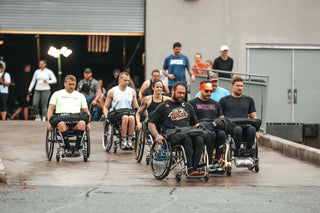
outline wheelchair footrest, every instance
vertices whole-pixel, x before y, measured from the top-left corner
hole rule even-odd
[[[253,157],[255,155],[256,151],[253,149],[239,149],[234,151],[234,156],[237,157]]]

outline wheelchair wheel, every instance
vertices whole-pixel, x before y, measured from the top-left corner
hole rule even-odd
[[[89,132],[87,131],[85,131],[85,134],[83,140],[83,158],[85,162],[86,162],[90,155],[90,139]]]
[[[106,152],[109,152],[112,146],[113,140],[113,128],[112,124],[109,123],[105,121],[103,126],[102,143],[103,147]]]
[[[258,150],[258,145],[256,141],[255,154],[255,160],[254,158],[255,162],[255,168],[254,166],[255,172],[259,172],[259,165]]]
[[[46,142],[45,146],[46,150],[46,155],[48,159],[48,161],[51,161],[54,149],[54,131],[49,131],[47,128],[46,137]]]
[[[165,140],[163,140],[163,144],[159,144],[155,142],[154,142],[151,148],[151,154],[150,152],[151,157],[151,161],[150,161],[152,173],[156,179],[161,180],[165,178],[169,173],[171,165],[171,147],[169,143]]]
[[[140,163],[143,157],[145,143],[146,137],[145,139],[146,135],[145,136],[146,132],[146,126],[147,125],[143,124],[142,129],[138,132],[137,136],[137,140],[135,144],[135,158],[138,163]]]

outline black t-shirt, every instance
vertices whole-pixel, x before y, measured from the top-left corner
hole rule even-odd
[[[224,97],[220,99],[219,104],[221,105],[224,116],[228,118],[248,118],[249,114],[253,112],[256,112],[254,101],[251,97],[242,95],[240,98],[236,98],[231,95]]]
[[[162,130],[170,129],[176,126],[181,127],[195,126],[198,122],[195,112],[193,108],[190,103],[184,102],[180,103],[167,100],[160,104],[154,111],[149,118],[149,122],[153,123],[158,126],[159,123]]]
[[[223,60],[220,55],[219,57],[214,60],[213,69],[225,71],[232,71],[233,67],[233,59],[230,57],[229,56],[227,60]],[[219,72],[219,77],[230,78],[231,76],[230,74],[220,73]]]
[[[213,121],[216,118],[222,115],[222,112],[221,107],[218,102],[215,101],[211,99],[208,100],[210,101],[203,101],[199,98],[196,98],[189,101],[189,102],[193,107],[195,111],[196,115],[199,120],[200,121],[204,119],[209,119],[209,121]]]

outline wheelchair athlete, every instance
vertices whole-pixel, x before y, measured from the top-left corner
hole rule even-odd
[[[104,115],[106,119],[110,120],[111,122],[115,120],[112,116],[108,117],[108,114],[110,114],[114,111],[115,112],[121,109],[136,109],[140,106],[138,106],[137,98],[135,90],[128,86],[130,81],[130,77],[129,73],[125,72],[121,72],[119,76],[119,85],[112,88],[108,91],[107,96],[103,110]],[[132,141],[135,129],[135,119],[134,115],[123,114],[121,117],[121,141],[120,148],[124,150],[128,149],[133,150],[133,143]],[[117,114],[119,113],[115,113],[115,115]],[[110,112],[109,110],[110,107]]]
[[[153,86],[152,85],[153,95],[149,95],[143,98],[141,105],[137,111],[136,116],[136,121],[138,133],[139,136],[143,136],[138,138],[137,143],[136,149],[137,147],[136,154],[136,158],[139,163],[142,159],[144,147],[144,142],[141,140],[145,140],[141,137],[148,137],[146,136],[149,130],[145,129],[146,127],[146,123],[144,124],[141,123],[141,115],[146,109],[149,115],[155,110],[158,105],[167,100],[171,98],[167,96],[162,95],[163,90],[164,86],[161,80],[155,80]],[[145,132],[139,132],[141,131],[147,131]],[[145,127],[142,126],[145,125]]]
[[[257,119],[257,118],[254,100],[251,97],[243,95],[243,87],[244,79],[239,76],[234,76],[231,81],[232,94],[228,96],[223,97],[219,102],[222,108],[223,113],[226,118],[248,118],[248,116],[253,119]],[[235,142],[236,148],[239,149],[241,144],[242,140],[246,141],[246,149],[251,150],[255,140],[259,140],[259,135],[255,127],[249,124],[240,124],[234,126],[232,130],[232,136]]]
[[[198,120],[195,114],[193,107],[188,103],[183,101],[185,97],[186,93],[186,85],[182,82],[176,82],[172,88],[172,95],[170,99],[164,102],[158,106],[150,116],[148,120],[148,127],[152,135],[153,135],[157,144],[163,144],[163,137],[158,133],[157,126],[159,125],[161,129],[164,133],[168,130],[172,129],[175,127],[198,127],[199,125]],[[179,144],[181,144],[184,148],[186,153],[188,171],[187,172],[189,176],[202,176],[206,173],[203,171],[199,171],[198,167],[204,146],[204,139],[201,135],[193,136],[188,136],[186,135]],[[175,141],[170,141],[168,142],[172,143]]]
[[[189,102],[193,107],[201,125],[202,125],[208,130],[210,130],[210,139],[206,145],[208,150],[209,162],[209,174],[216,171],[221,172],[224,171],[219,163],[220,156],[221,158],[222,151],[219,147],[225,143],[226,135],[224,131],[216,129],[213,127],[212,123],[214,119],[223,117],[221,107],[218,102],[215,101],[210,98],[213,91],[213,87],[210,81],[206,80],[202,80],[200,84],[200,96],[196,98],[189,101]],[[213,151],[215,147],[216,149],[215,159],[213,161]]]
[[[80,156],[79,150],[82,137],[86,127],[86,122],[90,122],[89,121],[90,114],[88,109],[86,100],[84,95],[76,91],[75,92],[76,84],[76,80],[75,76],[71,75],[66,75],[64,83],[65,89],[60,90],[55,92],[52,96],[50,100],[47,115],[48,123],[48,127],[49,131],[52,130],[52,127],[57,128],[61,133],[65,144],[66,154],[67,157],[74,156]],[[68,138],[67,130],[69,129],[76,130],[76,144],[74,150],[71,150],[70,144]],[[76,112],[79,116],[81,110],[86,113],[87,116],[81,116],[78,122],[77,119],[72,119],[75,121],[69,122],[67,121],[69,116],[70,120],[75,117]],[[90,129],[90,124],[88,124],[88,128]],[[59,119],[63,117],[63,121]]]

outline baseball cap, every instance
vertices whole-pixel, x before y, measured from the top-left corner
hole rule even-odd
[[[90,68],[86,68],[84,71],[84,73],[92,73],[92,70]]]
[[[112,71],[114,72],[112,73],[118,73],[122,72],[118,69],[116,69]]]
[[[228,46],[227,45],[223,45],[220,47],[220,51],[228,50]]]
[[[218,75],[217,73],[210,73],[209,75],[209,79],[207,80],[211,81],[215,81],[214,80],[218,81],[219,80]]]

